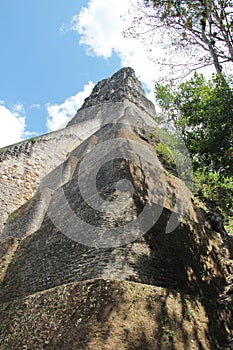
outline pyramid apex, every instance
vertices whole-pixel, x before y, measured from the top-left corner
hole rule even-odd
[[[88,98],[86,98],[84,103],[72,120],[68,124],[68,126],[78,122],[80,116],[80,112],[86,108],[95,106],[107,103],[112,103],[128,101],[136,105],[144,111],[146,111],[149,115],[154,116],[155,114],[155,108],[153,103],[149,100],[148,100],[142,87],[141,83],[136,76],[134,70],[130,67],[123,67],[111,76],[110,78],[104,79],[97,83],[93,89],[92,92]]]

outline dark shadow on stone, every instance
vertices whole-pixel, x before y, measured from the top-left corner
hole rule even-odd
[[[141,281],[170,289],[176,290],[185,295],[189,295],[196,298],[200,298],[201,302],[204,307],[209,320],[209,327],[207,336],[211,343],[212,349],[216,349],[222,344],[227,343],[232,336],[232,330],[231,326],[232,318],[232,311],[219,304],[218,299],[227,284],[226,276],[227,276],[224,259],[225,251],[228,250],[230,255],[230,259],[232,259],[232,239],[229,237],[220,237],[212,231],[199,226],[198,224],[192,223],[192,229],[189,225],[182,224],[170,234],[165,234],[164,229],[170,213],[165,208],[163,213],[155,225],[144,237],[151,251],[151,257],[145,256],[141,257],[137,264]],[[149,270],[149,275],[154,278],[152,284],[144,273]],[[185,316],[186,310],[185,304],[183,305]]]

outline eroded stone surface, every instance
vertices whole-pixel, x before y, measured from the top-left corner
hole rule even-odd
[[[74,283],[49,290],[42,293],[38,293],[13,303],[5,304],[0,316],[0,341],[2,350],[17,349],[53,349],[65,350],[70,349],[87,350],[112,350],[135,349],[162,350],[179,349],[191,350],[200,348],[206,350],[211,348],[210,334],[208,327],[208,319],[201,303],[188,296],[184,297],[179,293],[174,293],[170,290],[126,282],[103,280],[92,280],[82,283]]]
[[[120,323],[126,323],[122,333],[114,324],[114,318],[101,318],[102,326],[97,325],[98,318],[82,323],[82,304],[79,310],[80,315],[75,317],[75,327],[81,323],[83,337],[70,337],[70,349],[103,349],[103,339],[114,339],[118,342],[125,334],[125,339],[117,348],[141,349],[143,344],[147,344],[147,349],[208,349],[216,349],[230,343],[232,336],[232,307],[233,237],[215,232],[205,224],[203,211],[194,204],[190,192],[181,180],[165,171],[154,150],[154,146],[144,135],[148,135],[155,125],[153,118],[154,108],[146,99],[140,85],[131,69],[119,70],[113,77],[98,84],[90,97],[65,129],[39,138],[32,144],[23,143],[9,147],[2,154],[2,175],[6,182],[2,182],[4,222],[6,213],[11,213],[1,235],[0,263],[3,268],[0,290],[0,306],[4,312],[1,316],[3,349],[22,347],[52,348],[67,349],[68,318],[74,317],[66,306],[68,293],[75,300],[77,294],[85,304],[91,286],[82,281],[94,279],[97,287],[86,308],[85,315],[97,315],[109,307]],[[151,292],[142,292],[154,288],[158,292],[158,287],[163,287],[161,295],[170,295],[158,308],[156,303],[160,300],[160,295],[153,296],[155,304],[145,303],[140,310],[147,315],[141,321],[154,325],[153,330],[140,332],[138,323],[129,322],[129,327],[136,327],[137,331],[131,334],[120,308],[126,312],[141,296],[147,298]],[[129,285],[115,281],[132,281],[145,285],[132,296],[134,301],[129,303],[128,294],[113,304],[109,303],[107,280],[112,280],[111,298]],[[200,315],[194,322],[187,313],[192,298],[193,315],[198,311]],[[42,317],[45,313],[52,314],[54,328],[47,329],[47,319]],[[20,338],[25,329],[32,330],[25,342]],[[109,332],[110,337],[94,336],[94,332]],[[64,317],[60,316],[61,310],[55,306],[65,300],[63,307]],[[15,313],[17,316],[17,327],[11,327]],[[106,341],[106,349],[114,349],[113,343]],[[10,168],[15,164],[18,169],[13,176]],[[43,311],[39,308],[47,303],[52,305]],[[92,336],[90,342],[85,339],[87,333]],[[77,307],[77,303],[72,301],[72,311]],[[174,341],[176,336],[172,332],[177,332],[177,347]],[[47,339],[48,343],[41,343],[39,339]],[[54,333],[60,326],[63,332]],[[167,325],[162,317],[170,319]],[[15,203],[11,200],[17,192]],[[24,191],[26,195],[18,200]],[[44,338],[43,328],[48,336]],[[18,209],[27,199],[31,199]],[[125,297],[127,306],[123,306]],[[15,183],[14,176],[19,178]],[[18,146],[23,148],[15,151]]]

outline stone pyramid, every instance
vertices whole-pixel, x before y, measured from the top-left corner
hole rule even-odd
[[[123,68],[111,77],[98,83],[81,108],[64,129],[2,149],[0,154],[1,168],[1,234],[0,261],[1,271],[0,300],[1,306],[0,349],[207,349],[230,348],[233,334],[232,321],[232,274],[233,238],[213,230],[205,220],[205,206],[196,203],[188,186],[191,182],[192,174],[189,159],[184,144],[181,151],[182,161],[174,159],[173,169],[169,168],[161,155],[156,152],[157,144],[168,142],[158,127],[154,105],[147,99],[139,81],[131,68]]]

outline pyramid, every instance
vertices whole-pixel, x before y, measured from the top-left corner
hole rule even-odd
[[[64,129],[4,148],[0,154],[2,179],[1,234],[1,278],[0,293],[1,313],[0,340],[0,349],[207,349],[230,348],[233,335],[232,324],[232,307],[233,237],[214,231],[205,220],[205,206],[195,201],[189,188],[192,178],[192,170],[184,144],[179,150],[183,160],[173,160],[173,166],[167,166],[162,155],[156,152],[159,143],[168,144],[174,137],[166,138],[157,125],[155,107],[147,98],[132,68],[123,68],[111,77],[98,83],[80,109]]]

